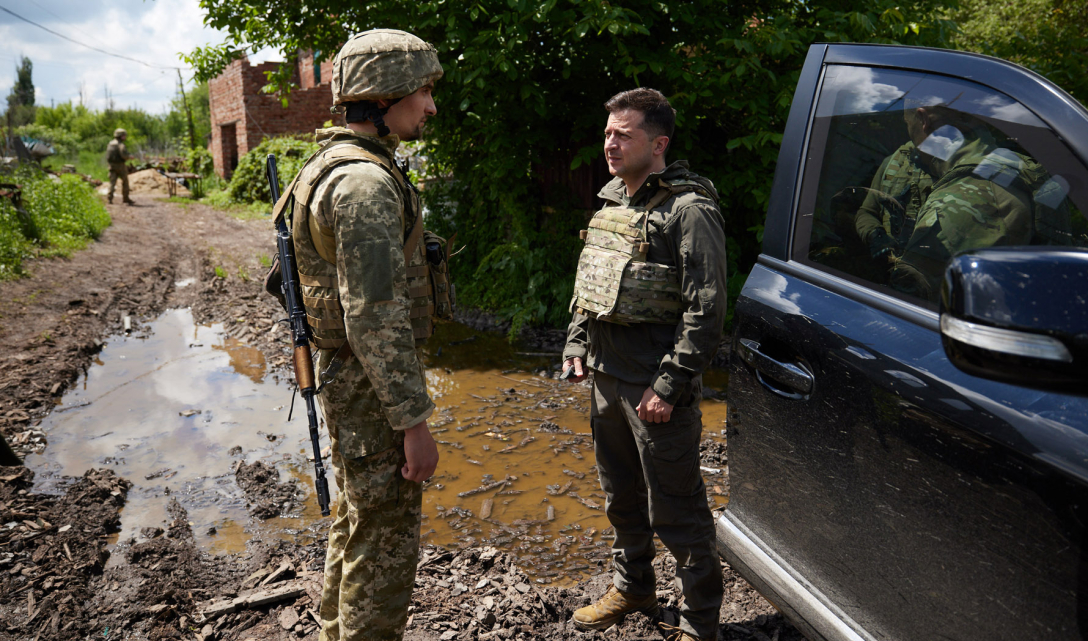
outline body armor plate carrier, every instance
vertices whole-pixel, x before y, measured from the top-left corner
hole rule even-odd
[[[662,181],[661,188],[643,208],[623,207],[606,207],[594,215],[582,237],[586,242],[579,261],[571,310],[598,320],[623,324],[649,323],[675,324],[680,321],[683,309],[678,269],[674,266],[646,261],[649,248],[647,224],[650,211],[676,194],[691,191],[705,191],[697,182],[667,182]]]
[[[404,247],[408,292],[412,302],[410,317],[414,338],[420,341],[432,336],[434,319],[453,320],[453,290],[448,278],[448,248],[444,239],[423,230],[422,212],[417,193],[400,171],[388,158],[370,151],[350,139],[343,141],[333,139],[328,143],[306,164],[286,190],[274,212],[275,218],[284,215],[293,202],[292,236],[298,262],[299,280],[313,343],[318,349],[337,349],[346,343],[346,330],[337,281],[335,236],[332,229],[322,224],[311,212],[310,203],[314,188],[329,171],[342,163],[363,161],[377,164],[390,174],[401,188],[406,204],[402,225],[411,225]],[[428,255],[427,246],[439,245],[439,250]]]

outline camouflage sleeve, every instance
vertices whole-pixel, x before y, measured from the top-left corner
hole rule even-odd
[[[585,362],[588,349],[588,330],[589,318],[581,314],[574,312],[570,323],[568,327],[566,344],[563,353],[563,357],[564,361],[575,357],[580,358]]]
[[[395,431],[406,429],[429,417],[435,408],[427,391],[409,317],[410,303],[403,249],[401,214],[403,210],[402,197],[392,178],[383,169],[368,163],[359,163],[346,172],[334,190],[333,225],[336,237],[338,284],[348,340],[373,386],[389,422]]]
[[[880,205],[882,192],[881,188],[890,163],[899,150],[885,159],[874,176],[869,189],[855,217],[855,228],[859,237],[863,243],[868,243],[871,235],[876,229],[884,226],[883,215],[884,208]]]
[[[677,325],[673,348],[664,355],[650,385],[657,395],[667,403],[675,404],[690,381],[706,369],[716,352],[721,339],[727,306],[726,242],[719,216],[714,205],[706,203],[688,205],[663,231],[674,251],[680,270],[681,291],[685,307],[681,322]]]

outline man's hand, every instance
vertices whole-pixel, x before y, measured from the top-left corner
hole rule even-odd
[[[401,471],[402,476],[406,479],[420,484],[432,476],[437,466],[439,455],[436,444],[429,431],[428,424],[424,421],[406,430],[405,431],[404,449],[407,460]]]
[[[564,360],[563,367],[564,372],[571,367],[574,367],[574,372],[567,380],[568,382],[573,383],[580,382],[585,379],[586,374],[582,360],[579,356]]]
[[[662,400],[654,391],[652,387],[648,387],[645,391],[639,404],[636,408],[639,418],[644,421],[652,423],[660,423],[669,421],[674,406]]]

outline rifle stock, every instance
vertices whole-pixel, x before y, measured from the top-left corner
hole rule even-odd
[[[316,389],[312,355],[310,347],[310,336],[301,294],[290,229],[284,215],[275,221],[277,248],[282,279],[282,292],[285,298],[293,345],[293,362],[298,389],[305,402],[310,437],[315,463],[315,485],[322,516],[330,515],[330,498],[327,478],[321,455],[317,414],[315,404]],[[280,197],[278,175],[275,154],[268,154],[266,168],[273,204],[277,203]]]

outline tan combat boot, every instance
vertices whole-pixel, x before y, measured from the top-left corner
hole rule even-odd
[[[648,616],[656,617],[659,611],[656,594],[652,594],[645,596],[632,596],[619,591],[613,584],[598,601],[588,606],[578,609],[573,615],[572,620],[576,627],[583,629],[603,630],[622,620],[625,615],[631,612],[640,611]]]

